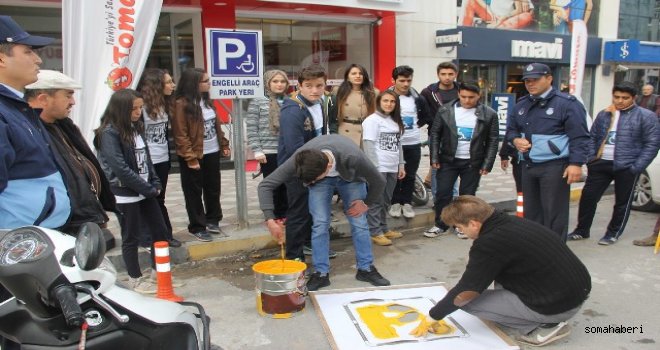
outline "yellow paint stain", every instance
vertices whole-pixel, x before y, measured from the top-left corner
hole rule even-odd
[[[367,326],[373,335],[379,339],[390,339],[399,337],[397,332],[395,326],[399,327],[409,323],[419,321],[423,315],[413,308],[399,304],[390,303],[381,305],[373,304],[355,308],[361,319]],[[416,314],[416,317],[410,321],[402,321],[401,319],[412,313]],[[407,308],[407,311],[399,311],[392,308],[394,306]]]
[[[361,320],[365,323],[373,335],[379,339],[390,339],[400,337],[396,329],[409,323],[415,323],[424,320],[425,316],[416,309],[409,306],[393,303],[379,305],[372,304],[356,308]],[[451,334],[455,332],[455,328],[444,321],[444,319],[431,324],[433,334],[440,335]],[[407,309],[403,312],[395,309],[400,308]],[[415,314],[417,317],[411,318],[409,314]],[[409,319],[404,321],[404,318]]]
[[[306,269],[306,264],[302,262],[291,260],[267,260],[254,264],[252,268],[255,272],[264,274],[273,275],[278,275],[295,273],[303,271]]]

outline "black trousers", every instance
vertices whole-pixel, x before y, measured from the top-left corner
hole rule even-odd
[[[220,202],[220,152],[213,152],[215,153],[206,154],[199,160],[200,168],[199,170],[190,169],[184,159],[179,157],[181,176],[181,184],[184,196],[185,204],[189,220],[188,230],[192,233],[198,232],[206,230],[206,224],[212,224],[217,225],[222,218],[222,212]]]
[[[297,177],[285,182],[288,201],[288,208],[286,212],[286,253],[287,259],[294,259],[299,258],[304,262],[303,245],[311,240],[312,218],[309,211],[308,202],[308,192],[307,188],[303,186],[301,181]]]
[[[139,243],[139,236],[141,229],[147,229],[152,242],[161,241],[166,240],[166,236],[167,228],[164,222],[157,200],[154,198],[147,198],[134,203],[117,204],[118,211],[117,216],[121,228],[122,246],[122,255],[128,273],[130,277],[135,278],[142,276],[141,270],[139,265],[137,252]],[[151,255],[152,267],[154,267],[154,251],[152,243]]]
[[[286,187],[285,185],[281,185],[275,189],[273,194],[274,206],[274,212],[275,218],[282,218],[286,217],[287,207],[288,207]],[[267,162],[260,165],[263,177],[265,178],[277,169],[278,165],[277,160],[277,154],[266,154],[266,158]]]
[[[566,241],[568,228],[570,187],[562,176],[568,164],[564,161],[550,161],[550,162],[539,164],[532,164],[525,162],[521,162],[522,168],[522,181],[524,217],[541,224],[549,228],[559,235],[563,241]]]
[[[436,192],[434,196],[435,225],[445,231],[449,227],[441,220],[440,216],[442,209],[452,201],[453,193],[453,188],[456,181],[460,176],[459,195],[475,195],[478,187],[481,176],[479,172],[480,169],[472,167],[469,159],[456,159],[450,163],[441,163],[440,167],[436,172]]]
[[[172,239],[172,228],[169,216],[168,211],[165,205],[165,198],[168,180],[171,165],[169,161],[160,163],[154,164],[154,168],[156,173],[159,178],[161,183],[162,189],[160,193],[156,198],[160,208],[163,216],[164,222],[167,228],[167,233],[166,237],[170,240]]]
[[[510,162],[511,167],[514,180],[516,188],[516,192],[522,192],[522,165],[517,160],[512,158]]]
[[[588,165],[588,176],[585,182],[579,204],[578,219],[577,227],[574,232],[580,234],[584,237],[589,237],[591,228],[595,214],[597,205],[603,194],[611,182],[614,180],[615,202],[611,218],[604,236],[618,238],[623,232],[629,216],[633,197],[633,191],[638,175],[631,172],[627,169],[615,171],[613,169],[613,161],[609,160],[597,160]]]
[[[403,179],[398,181],[394,190],[391,203],[394,204],[398,203],[402,205],[405,204],[411,204],[412,200],[412,196],[414,189],[415,181],[421,157],[421,144],[417,144],[415,145],[406,145],[402,146],[403,154],[405,162],[406,162],[404,167],[406,175]]]

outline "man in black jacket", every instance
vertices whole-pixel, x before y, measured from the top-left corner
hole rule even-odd
[[[474,196],[461,196],[442,210],[442,219],[473,240],[466,269],[458,283],[429,312],[430,318],[422,322],[423,333],[437,322],[458,309],[474,315],[520,331],[519,342],[536,346],[546,345],[570,334],[570,328],[566,321],[575,315],[588,297],[591,289],[590,275],[585,266],[553,231],[535,222],[495,211],[491,205]],[[486,289],[494,282],[495,289]]]
[[[32,107],[40,111],[40,117],[50,136],[55,158],[67,188],[71,205],[71,214],[64,226],[59,229],[69,234],[75,235],[82,224],[86,222],[95,222],[104,229],[107,225],[108,217],[105,211],[115,211],[115,199],[109,188],[108,182],[96,158],[78,128],[68,116],[75,102],[73,95],[75,90],[82,89],[80,85],[69,77],[57,71],[49,70],[41,70],[38,75],[38,81],[27,86],[25,98]]]
[[[437,187],[434,194],[435,226],[424,232],[424,236],[431,238],[444,234],[449,227],[440,218],[440,214],[443,208],[451,202],[453,186],[460,175],[459,195],[475,195],[481,176],[486,175],[492,170],[498,147],[498,122],[497,113],[486,105],[479,103],[480,95],[480,87],[475,83],[469,82],[459,85],[459,100],[439,108],[431,129],[430,138],[430,151],[432,168],[437,169],[436,177]],[[462,234],[458,237],[465,238]]]

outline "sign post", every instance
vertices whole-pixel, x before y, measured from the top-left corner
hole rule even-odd
[[[263,77],[263,67],[262,32],[258,31],[206,28],[207,67],[211,86],[210,93],[211,99],[233,99],[232,124],[233,130],[232,141],[234,153],[234,159],[237,215],[239,228],[246,228],[248,224],[248,219],[245,164],[245,153],[242,100],[264,96]]]

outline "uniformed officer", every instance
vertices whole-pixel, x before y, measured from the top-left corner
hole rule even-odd
[[[506,140],[520,152],[522,165],[522,181],[525,217],[542,224],[556,232],[565,241],[567,236],[569,208],[570,184],[579,181],[582,173],[581,166],[586,163],[589,140],[585,108],[575,97],[558,91],[552,87],[552,72],[546,64],[532,63],[523,68],[523,80],[529,95],[522,97],[512,110],[508,118]]]

